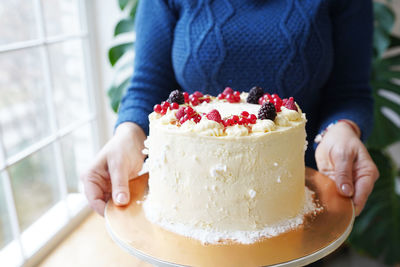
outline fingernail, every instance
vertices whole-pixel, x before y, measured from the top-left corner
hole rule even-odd
[[[341,185],[341,190],[343,193],[345,195],[349,197],[352,196],[353,192],[352,186],[350,186],[350,185],[346,183]]]
[[[126,193],[122,192],[120,193],[118,193],[116,199],[117,202],[121,204],[126,204],[127,200],[128,200],[127,197]]]

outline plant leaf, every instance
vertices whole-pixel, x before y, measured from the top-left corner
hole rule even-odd
[[[388,155],[378,150],[370,149],[369,153],[378,167],[380,172],[380,177],[376,183],[373,191],[367,202],[364,210],[356,220],[354,225],[354,229],[349,238],[350,244],[361,253],[365,253],[383,259],[385,263],[391,265],[400,262],[400,197],[396,194],[394,186],[396,170],[395,164]]]
[[[138,5],[139,0],[138,2],[138,0],[133,0],[134,2],[131,9],[129,14],[132,19],[134,19],[135,18]]]
[[[129,18],[127,19],[121,19],[117,24],[114,31],[114,36],[116,36],[123,33],[132,32],[134,31],[134,23],[135,23],[134,19]]]
[[[117,62],[127,51],[132,50],[133,50],[134,47],[134,43],[132,42],[129,42],[121,44],[111,47],[109,50],[108,54],[111,65],[114,66]]]
[[[375,24],[387,33],[390,33],[393,27],[395,20],[395,15],[393,11],[385,4],[377,2],[373,2],[373,10],[375,22]]]
[[[110,99],[110,103],[113,110],[113,111],[117,113],[118,111],[119,106],[123,96],[125,93],[129,85],[130,81],[130,77],[127,78],[119,84],[111,86],[108,91],[108,95]]]
[[[390,35],[390,46],[391,48],[394,47],[400,46],[400,38],[394,35]]]
[[[121,10],[124,10],[127,5],[129,4],[130,0],[118,0],[119,6]]]
[[[382,57],[384,52],[386,51],[390,44],[390,39],[388,34],[380,27],[375,27],[374,31],[373,40],[373,45],[376,52],[376,56],[380,58],[381,57]]]

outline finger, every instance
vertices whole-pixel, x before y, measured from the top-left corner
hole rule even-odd
[[[375,181],[379,178],[379,172],[377,168],[366,149],[364,148],[359,151],[356,163],[355,164],[355,194],[353,198],[353,201],[355,205],[356,211],[356,215],[359,215],[363,209],[368,198],[373,189]]]
[[[88,176],[82,179],[82,180],[84,184],[85,194],[92,209],[102,216],[104,216],[104,211],[107,199],[106,200],[104,194],[106,185],[102,185],[100,181],[102,181],[92,177]]]
[[[373,178],[371,176],[368,176],[357,179],[355,183],[355,193],[353,197],[353,202],[355,207],[356,217],[360,214],[363,209],[368,198],[368,197],[372,191],[373,190],[374,182]]]
[[[118,205],[124,205],[128,204],[130,198],[129,191],[129,177],[127,168],[122,163],[118,162],[110,162],[109,165],[109,171],[111,178],[112,189],[112,193],[113,201]]]
[[[353,196],[354,190],[352,173],[354,157],[349,151],[343,149],[338,151],[332,151],[331,156],[332,161],[334,166],[334,175],[336,184],[339,192],[343,195],[349,197]]]

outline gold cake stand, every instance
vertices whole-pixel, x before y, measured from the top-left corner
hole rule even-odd
[[[106,227],[112,239],[121,247],[133,255],[156,266],[231,266],[302,266],[318,260],[331,253],[343,243],[351,232],[355,216],[353,205],[351,199],[340,196],[333,181],[315,170],[306,168],[306,185],[316,193],[317,201],[323,206],[324,210],[316,216],[307,218],[304,225],[295,230],[290,231],[271,238],[265,238],[253,244],[247,245],[235,243],[203,245],[199,241],[176,234],[163,229],[147,220],[142,209],[141,201],[147,192],[148,175],[146,174],[130,181],[131,202],[125,207],[117,207],[111,200],[107,204],[105,212]]]

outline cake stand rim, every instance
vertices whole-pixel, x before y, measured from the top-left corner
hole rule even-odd
[[[354,224],[355,218],[355,209],[353,201],[351,201],[352,213],[351,218],[347,227],[343,233],[338,237],[326,246],[316,251],[302,257],[288,261],[275,264],[271,265],[264,265],[271,267],[286,267],[303,266],[314,262],[328,255],[340,247],[351,233]],[[130,245],[116,234],[113,230],[110,222],[108,218],[108,213],[107,208],[111,201],[107,201],[105,208],[104,215],[106,229],[111,238],[118,246],[126,251],[130,254],[144,261],[156,266],[169,267],[186,267],[191,265],[184,265],[171,262],[159,259],[149,255],[137,249]],[[138,178],[149,173],[141,173],[141,176],[129,180],[133,180]],[[319,172],[309,167],[305,167],[315,172]]]

